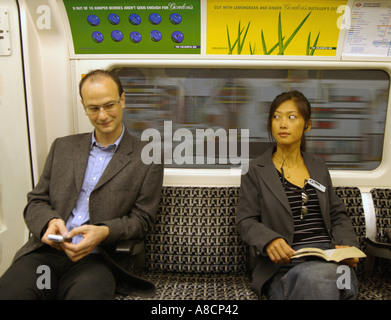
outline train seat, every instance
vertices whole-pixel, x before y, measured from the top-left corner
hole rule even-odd
[[[368,270],[373,270],[375,261],[375,258],[386,259],[391,260],[391,240],[390,236],[391,230],[391,189],[383,188],[375,188],[371,190],[372,199],[373,200],[376,218],[376,236],[367,238],[367,251],[368,257],[366,266]]]
[[[236,209],[239,193],[239,187],[196,187],[164,186],[156,223],[147,235],[145,241],[145,262],[143,268],[133,268],[139,275],[155,283],[157,290],[156,295],[150,299],[159,300],[254,300],[258,298],[250,287],[251,280],[249,247],[243,242],[237,232],[235,227]],[[354,187],[336,187],[335,191],[346,205],[348,214],[352,221],[362,250],[366,251],[366,232],[365,219],[360,190]],[[365,299],[375,297],[382,299],[387,292],[391,292],[391,281],[385,282],[377,282],[371,278],[363,277],[365,282],[359,295],[359,299]],[[145,299],[141,297],[117,294],[116,299],[132,300]],[[365,273],[361,262],[357,268],[357,275]],[[387,286],[388,290],[383,290],[383,286]]]

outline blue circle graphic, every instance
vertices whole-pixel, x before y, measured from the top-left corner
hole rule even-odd
[[[153,13],[149,15],[149,20],[152,24],[157,25],[161,23],[162,19],[160,15],[156,13]]]
[[[87,17],[87,21],[91,26],[95,26],[99,25],[100,21],[99,17],[95,15],[92,14]]]
[[[119,42],[123,40],[123,33],[121,31],[117,30],[114,30],[111,32],[111,36],[114,41]]]
[[[137,14],[130,14],[129,19],[130,23],[134,25],[139,25],[141,22],[141,17]]]
[[[182,16],[180,14],[176,13],[172,13],[169,18],[170,22],[176,25],[181,23],[182,21]]]
[[[151,39],[155,42],[158,42],[162,39],[162,35],[160,31],[156,30],[152,30],[150,34]]]
[[[174,31],[171,36],[171,38],[174,42],[179,43],[180,43],[184,40],[184,36],[182,32],[178,31]]]
[[[102,33],[98,31],[94,31],[92,34],[93,41],[98,42],[96,43],[101,43],[104,39],[104,37]]]
[[[140,33],[136,31],[134,31],[130,33],[130,40],[135,43],[139,43],[142,39],[142,37]]]
[[[120,23],[120,17],[116,14],[112,13],[108,15],[108,19],[111,24],[116,25]]]

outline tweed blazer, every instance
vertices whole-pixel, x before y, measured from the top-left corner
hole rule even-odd
[[[97,184],[91,193],[89,200],[89,208],[90,224],[105,225],[109,227],[109,235],[100,246],[108,252],[112,251],[118,241],[125,240],[143,238],[154,221],[160,200],[163,176],[163,166],[159,164],[145,165],[141,159],[141,151],[145,144],[125,131],[123,137],[116,151]],[[87,165],[91,143],[91,133],[84,133],[56,139],[52,145],[41,176],[36,186],[28,195],[28,202],[24,210],[24,218],[31,235],[30,240],[15,254],[15,260],[24,255],[42,246],[41,238],[45,231],[49,221],[54,218],[61,218],[66,222],[78,198],[82,185]]]
[[[266,247],[269,242],[277,238],[284,238],[288,244],[292,245],[294,230],[294,225],[289,203],[276,169],[272,160],[273,148],[271,147],[263,154],[250,162],[248,172],[242,176],[237,211],[237,230],[245,242],[251,246],[254,246],[259,254],[256,258],[251,286],[260,298],[263,285],[276,273],[281,266],[272,262],[266,253]],[[332,184],[330,175],[323,158],[303,152],[303,157],[311,178],[326,187],[325,192],[316,190],[324,223],[333,245],[358,245],[356,235],[343,203],[335,193]]]

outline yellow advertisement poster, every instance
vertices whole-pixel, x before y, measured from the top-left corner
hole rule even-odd
[[[297,1],[275,1],[241,0],[228,1],[210,0],[207,3],[207,54],[233,55],[273,55],[318,56],[335,56],[341,27],[346,0],[314,1],[305,0]]]

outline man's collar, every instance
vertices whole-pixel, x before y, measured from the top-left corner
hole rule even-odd
[[[110,150],[114,153],[117,149],[121,141],[125,131],[125,128],[123,124],[122,125],[122,132],[120,136],[114,143],[107,146],[108,147],[103,147],[100,143],[96,141],[95,134],[95,130],[92,131],[92,136],[90,148],[91,149],[95,146],[100,147],[98,148],[106,150]]]

